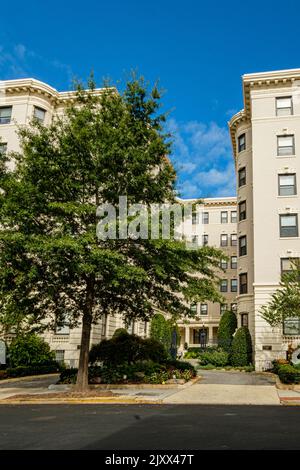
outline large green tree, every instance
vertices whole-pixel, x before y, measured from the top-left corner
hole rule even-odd
[[[269,302],[261,308],[261,315],[272,327],[281,326],[285,319],[294,318],[300,318],[300,261],[295,259],[291,261],[291,270],[283,275],[278,289],[273,294]]]
[[[84,390],[88,384],[88,358],[92,324],[108,313],[124,315],[127,320],[136,319],[150,320],[157,307],[174,315],[189,315],[188,302],[209,300],[220,301],[214,274],[222,255],[218,250],[205,246],[197,250],[187,250],[183,242],[176,240],[131,239],[99,240],[96,235],[96,207],[102,203],[118,203],[119,196],[127,196],[130,203],[162,203],[174,201],[175,172],[168,158],[170,151],[169,137],[163,131],[164,115],[159,113],[161,95],[157,87],[150,88],[142,79],[134,77],[127,82],[123,92],[117,93],[115,89],[105,85],[102,94],[95,93],[94,83],[90,80],[88,92],[78,85],[75,102],[67,105],[64,116],[57,116],[47,128],[37,121],[19,131],[21,152],[2,158],[0,165],[0,215],[1,219],[0,240],[0,320],[3,326],[14,326],[16,331],[32,331],[44,328],[53,328],[55,324],[63,322],[66,314],[71,327],[82,324],[82,332],[77,389]],[[14,170],[8,170],[4,158],[13,158],[16,163]]]

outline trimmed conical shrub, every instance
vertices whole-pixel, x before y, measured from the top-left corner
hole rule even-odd
[[[236,330],[237,326],[237,319],[235,313],[231,311],[225,311],[222,316],[220,320],[217,336],[218,340],[218,345],[226,351],[229,352],[231,351],[231,346],[233,338],[233,335]]]
[[[233,339],[232,343],[231,364],[234,366],[246,366],[250,364],[252,359],[252,345],[251,336],[249,331],[247,327],[240,327],[237,331]]]

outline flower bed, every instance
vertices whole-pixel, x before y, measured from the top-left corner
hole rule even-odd
[[[124,364],[112,367],[108,365],[100,367],[100,366],[89,367],[89,384],[95,384],[99,383],[104,384],[163,384],[172,379],[184,380],[186,382],[196,376],[196,371],[194,367],[186,362],[176,361],[168,361],[163,364],[159,364],[151,361],[140,361],[133,364]],[[77,369],[67,369],[61,372],[59,383],[67,384],[76,382],[77,373]]]

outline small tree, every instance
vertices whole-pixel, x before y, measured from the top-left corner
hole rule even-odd
[[[260,312],[265,321],[273,327],[281,325],[286,319],[293,318],[300,318],[300,260],[294,260],[291,264],[291,271],[283,275],[280,283],[280,287],[275,291],[271,298],[270,302],[262,307]]]
[[[248,328],[243,326],[238,329],[233,339],[232,344],[232,350],[230,359],[233,366],[246,366],[251,363],[252,355],[252,345],[251,336]]]
[[[233,335],[236,330],[237,326],[237,319],[235,313],[232,311],[225,311],[222,316],[220,320],[217,336],[218,340],[218,345],[226,351],[230,352],[233,338]]]
[[[155,314],[151,322],[150,331],[150,337],[158,341],[162,344],[163,344],[167,352],[171,351],[170,350],[171,344],[171,326],[170,322],[168,322],[162,314]]]
[[[30,334],[23,337],[18,337],[13,340],[9,348],[9,355],[10,365],[13,367],[22,366],[41,365],[45,365],[50,363],[55,360],[55,353],[51,351],[49,346],[42,338],[34,334]]]

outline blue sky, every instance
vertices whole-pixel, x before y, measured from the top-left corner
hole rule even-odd
[[[178,172],[178,188],[183,197],[226,196],[235,194],[234,171],[227,122],[231,115],[242,108],[241,75],[245,73],[300,67],[300,43],[299,26],[300,4],[293,0],[280,1],[274,0],[244,2],[240,1],[164,0],[143,1],[139,0],[116,0],[112,2],[91,0],[85,4],[68,0],[60,1],[14,0],[13,5],[8,2],[1,4],[0,15],[1,22],[0,43],[0,80],[30,76],[45,81],[60,90],[70,89],[72,77],[85,79],[92,68],[100,85],[103,77],[111,76],[113,80],[122,79],[129,70],[136,69],[150,81],[158,79],[165,90],[164,103],[166,109],[171,110],[168,127],[174,134],[173,160]]]

